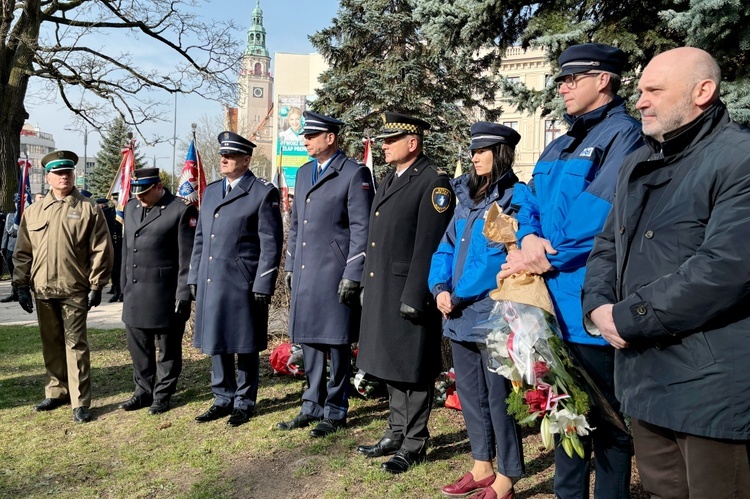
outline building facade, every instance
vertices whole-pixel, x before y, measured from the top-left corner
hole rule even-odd
[[[266,31],[263,25],[263,12],[260,7],[259,0],[256,0],[256,5],[252,13],[252,21],[247,36],[247,44],[243,59],[239,82],[240,89],[236,119],[236,131],[251,140],[257,145],[256,154],[260,154],[270,159],[272,155],[272,121],[273,107],[272,103],[273,79],[271,72],[271,59],[266,44]],[[226,115],[231,124],[231,116],[228,107]]]
[[[31,163],[31,170],[29,179],[32,194],[43,193],[47,193],[48,187],[45,181],[45,176],[44,169],[41,164],[41,159],[47,154],[55,150],[55,144],[53,135],[42,131],[38,128],[26,122],[21,130],[20,141],[21,160],[26,156]]]

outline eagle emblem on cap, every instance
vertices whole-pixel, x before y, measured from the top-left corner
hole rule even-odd
[[[59,151],[57,155],[60,159],[64,158],[64,153],[63,151]]]
[[[228,132],[225,132],[224,135],[224,140],[229,140],[230,137]]]

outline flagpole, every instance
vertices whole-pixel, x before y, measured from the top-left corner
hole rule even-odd
[[[196,165],[198,182],[197,186],[198,196],[198,207],[202,206],[201,205],[201,194],[202,196],[201,187],[202,186],[201,179],[202,169],[201,160],[197,145],[196,134],[197,124],[192,122],[191,126],[193,143],[196,153]]]

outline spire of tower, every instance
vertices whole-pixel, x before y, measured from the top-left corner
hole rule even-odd
[[[260,6],[260,0],[256,0],[256,5],[252,12],[252,23],[248,31],[246,53],[244,54],[263,57],[270,57],[269,53],[266,47],[266,31],[263,25],[263,12]]]

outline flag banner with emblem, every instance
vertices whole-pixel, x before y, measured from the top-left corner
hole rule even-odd
[[[274,178],[273,183],[279,190],[281,195],[282,209],[284,213],[288,212],[290,210],[289,201],[289,188],[283,168],[278,167]]]
[[[177,191],[177,195],[186,199],[199,208],[200,207],[204,191],[206,187],[206,178],[201,158],[194,139],[190,142],[182,172],[179,182]]]
[[[30,172],[32,164],[28,159],[19,159],[18,161],[20,169],[18,192],[18,197],[19,201],[15,216],[13,221],[14,229],[18,230],[23,212],[32,203],[30,183]]]
[[[124,225],[124,206],[130,198],[130,185],[132,173],[135,169],[135,157],[134,153],[135,143],[135,139],[131,139],[130,143],[122,149],[123,156],[117,174],[107,197],[111,198],[111,194],[118,193],[118,200],[115,208],[117,221]]]
[[[367,137],[362,139],[364,146],[364,150],[363,161],[365,165],[370,171],[372,183],[373,187],[375,187],[375,179],[373,159],[372,150],[372,146],[374,143],[374,139]]]

